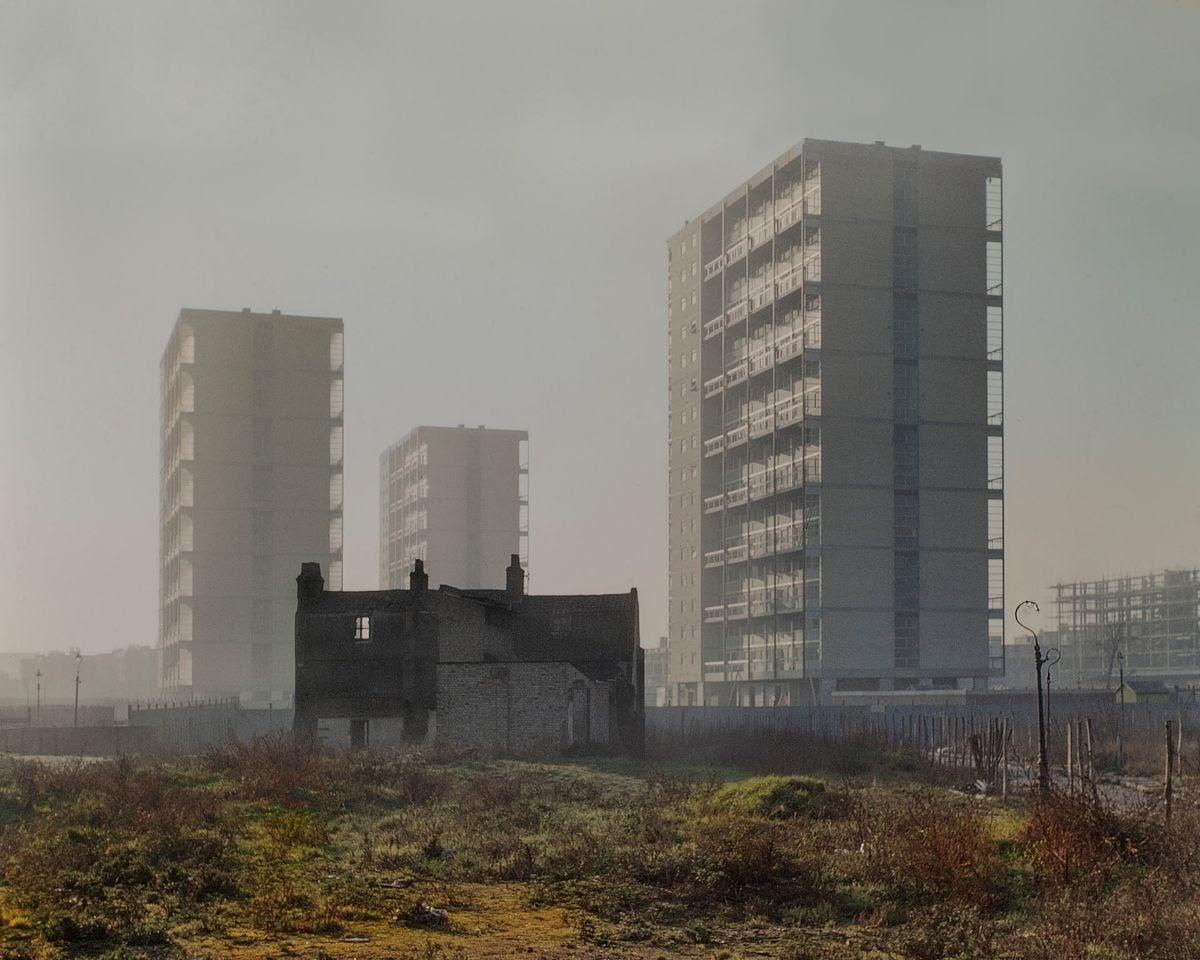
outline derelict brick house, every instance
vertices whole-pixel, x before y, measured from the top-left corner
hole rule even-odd
[[[517,556],[513,556],[504,590],[463,590],[445,585],[430,591],[422,560],[415,561],[408,590],[325,592],[319,564],[305,563],[297,580],[295,731],[298,740],[314,742],[319,719],[350,719],[352,745],[367,743],[371,720],[402,720],[406,740],[433,739],[490,753],[520,756],[555,756],[574,749],[597,748],[639,754],[643,743],[643,658],[639,640],[637,593],[570,596],[533,596],[524,594],[524,574]]]

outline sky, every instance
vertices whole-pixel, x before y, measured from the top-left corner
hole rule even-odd
[[[381,3],[0,0],[0,652],[153,643],[157,640],[158,360],[181,306],[341,316],[346,323],[346,588],[377,586],[378,452],[419,423],[527,428],[531,435],[531,588],[538,592],[640,591],[644,640],[666,632],[666,237],[805,136],[1002,156],[1005,176],[1008,599],[1046,600],[1051,582],[1200,562],[1200,272],[1196,265],[1200,225],[1200,3],[916,0]]]

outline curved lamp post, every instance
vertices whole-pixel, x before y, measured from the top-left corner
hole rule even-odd
[[[1037,633],[1020,620],[1020,610],[1027,605],[1031,606],[1036,613],[1041,611],[1036,601],[1026,600],[1018,604],[1014,611],[1014,618],[1018,625],[1031,634],[1033,641],[1037,682],[1037,696],[1039,739],[1039,790],[1043,796],[1049,791],[1050,780],[1046,740],[1045,715],[1043,701],[1042,666],[1056,664],[1062,655],[1056,648],[1048,651],[1046,657],[1042,654]]]

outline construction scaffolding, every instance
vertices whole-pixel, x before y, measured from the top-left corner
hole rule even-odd
[[[1152,678],[1184,686],[1200,683],[1200,569],[1167,569],[1146,574],[1054,585],[1056,619],[1062,657],[1061,682],[1074,685],[1116,687],[1116,679],[1123,670],[1126,677]]]

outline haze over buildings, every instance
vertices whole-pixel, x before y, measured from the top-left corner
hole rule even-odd
[[[160,628],[164,693],[169,696],[238,696],[250,702],[281,702],[290,697],[294,681],[295,574],[303,561],[319,562],[333,588],[341,588],[343,532],[343,325],[340,319],[232,311],[183,309],[162,357]]]
[[[513,554],[520,556],[523,569],[529,570],[529,439],[526,431],[460,427],[418,427],[382,453],[379,460],[379,589],[400,589],[407,585],[414,559],[423,559],[435,586],[444,583],[468,589],[503,588],[505,565]]]
[[[1004,606],[1003,325],[1001,171],[999,159],[904,148],[805,139],[687,224],[669,240],[670,479],[670,624],[667,671],[673,702],[756,705],[809,702],[841,691],[980,688],[1003,669]]]
[[[352,332],[347,389],[345,584],[367,590],[378,582],[378,454],[412,423],[518,424],[537,439],[533,579],[537,592],[615,592],[639,585],[644,637],[667,632],[662,239],[803,135],[1001,154],[1005,161],[1008,600],[1049,599],[1046,585],[1079,576],[1200,565],[1199,325],[1200,271],[1195,271],[1200,15],[1194,5],[1156,2],[1102,6],[1081,0],[935,5],[910,0],[762,2],[356,4],[76,3],[0,5],[0,489],[2,649],[103,651],[157,640],[158,379],[166,322],[184,304],[265,307],[345,318]]]

